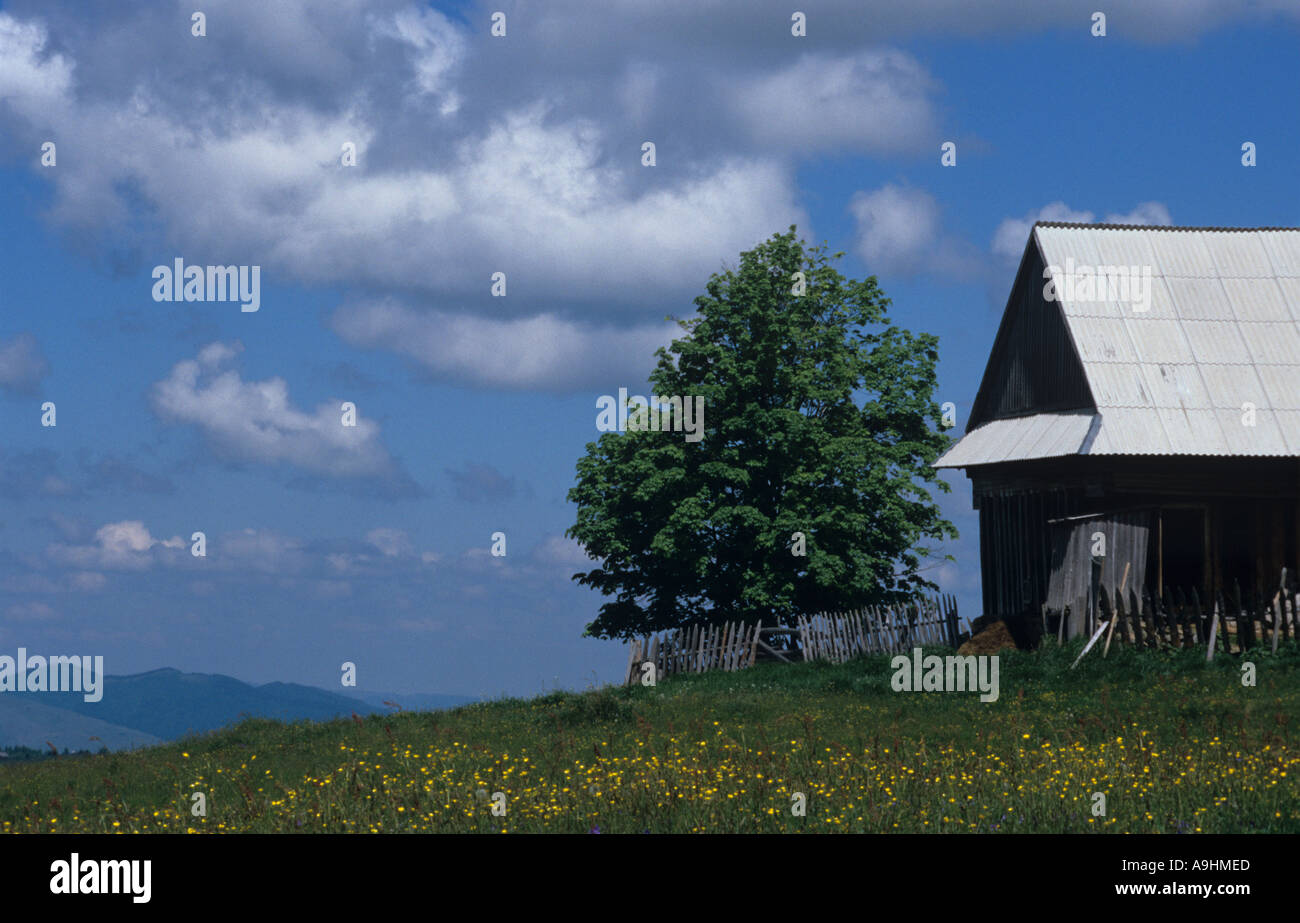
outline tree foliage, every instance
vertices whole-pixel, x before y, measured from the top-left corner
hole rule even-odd
[[[942,518],[927,488],[949,489],[930,466],[947,445],[935,399],[937,338],[893,326],[874,276],[862,281],[846,280],[832,264],[844,254],[806,245],[793,226],[741,255],[739,266],[711,276],[694,318],[678,322],[686,335],[656,352],[658,364],[650,377],[654,396],[704,396],[703,440],[689,443],[680,432],[605,432],[577,463],[577,482],[567,497],[578,506],[576,523],[565,533],[580,542],[599,565],[572,578],[610,597],[585,632],[592,637],[625,638],[699,621],[744,620],[784,625],[793,615],[895,600],[934,586],[920,570],[935,553],[922,543],[956,536],[955,527]],[[806,556],[794,555],[794,533],[805,535]],[[799,270],[807,282],[803,295],[792,293]]]

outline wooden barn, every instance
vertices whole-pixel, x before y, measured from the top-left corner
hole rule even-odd
[[[1125,585],[1159,594],[1173,588],[1205,594],[1239,585],[1243,593],[1273,593],[1284,567],[1296,574],[1300,512],[1300,229],[1114,226],[1038,222],[1033,226],[964,434],[935,467],[965,469],[979,516],[984,614],[1005,618],[1050,616],[1070,607],[1066,636],[1089,630],[1089,587]]]

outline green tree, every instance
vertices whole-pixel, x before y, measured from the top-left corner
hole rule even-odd
[[[703,439],[686,442],[683,432],[605,432],[577,463],[577,483],[567,495],[577,506],[577,520],[565,533],[580,542],[599,565],[572,578],[611,597],[585,631],[589,637],[626,638],[700,621],[744,620],[786,625],[794,615],[897,600],[934,586],[920,570],[936,554],[922,542],[957,536],[927,492],[927,485],[949,490],[930,465],[947,446],[935,400],[937,338],[892,326],[876,279],[846,280],[831,263],[844,255],[805,245],[793,226],[740,256],[740,267],[713,274],[691,320],[677,322],[687,334],[656,353],[659,362],[650,377],[654,396],[704,396]],[[806,556],[793,554],[795,532],[805,535]],[[793,294],[798,271],[804,274],[806,292]]]

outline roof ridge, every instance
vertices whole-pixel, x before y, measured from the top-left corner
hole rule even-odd
[[[1250,227],[1208,226],[1148,225],[1074,222],[1040,220],[1034,222],[1033,228],[1039,227],[1120,230],[1150,230],[1175,232],[1179,231],[1200,232],[1206,231],[1223,232],[1292,231],[1300,231],[1300,226],[1264,226]]]

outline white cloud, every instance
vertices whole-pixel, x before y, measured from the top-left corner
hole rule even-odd
[[[552,535],[547,537],[533,549],[532,556],[536,562],[546,565],[557,565],[565,567],[573,567],[590,568],[596,566],[596,562],[588,556],[579,542],[561,535]]]
[[[1022,257],[1032,226],[1038,221],[1092,224],[1096,217],[1095,212],[1071,209],[1064,201],[1057,201],[1017,218],[1005,218],[999,225],[994,235],[991,248],[995,255],[1009,261],[1017,261]],[[1162,203],[1151,201],[1137,204],[1129,213],[1108,213],[1104,219],[1104,223],[1117,224],[1169,225],[1173,223],[1167,207]]]
[[[397,10],[391,19],[372,20],[376,23],[375,34],[396,38],[411,49],[410,58],[415,74],[415,83],[420,93],[441,97],[439,108],[443,115],[453,115],[460,107],[459,97],[449,86],[451,76],[464,58],[466,39],[443,14],[431,9],[408,8]]]
[[[24,22],[0,11],[0,100],[7,100],[15,107],[26,113],[35,115],[64,96],[71,85],[73,65],[60,54],[45,55],[45,50],[48,40],[48,29],[41,22]]]
[[[196,425],[219,452],[232,458],[268,464],[285,462],[310,472],[338,477],[391,476],[397,473],[395,464],[380,441],[379,426],[358,408],[355,426],[343,426],[342,400],[335,399],[319,404],[311,414],[293,407],[285,380],[277,377],[259,381],[244,381],[236,370],[223,368],[243,349],[241,344],[212,343],[202,349],[196,359],[178,362],[167,378],[153,385],[150,395],[154,409],[164,421]]]
[[[245,77],[199,94],[177,92],[201,79],[211,45],[162,41],[147,73],[124,67],[112,51],[163,38],[156,22],[128,9],[98,25],[98,44],[81,43],[78,31],[61,28],[67,53],[42,59],[46,27],[0,12],[10,51],[7,82],[40,100],[0,99],[0,115],[13,114],[25,149],[37,133],[57,136],[61,147],[97,151],[95,158],[62,158],[58,170],[40,174],[54,189],[49,216],[54,222],[103,235],[105,246],[160,262],[179,254],[193,262],[260,264],[264,279],[337,286],[370,300],[399,295],[419,304],[425,299],[460,320],[460,345],[427,361],[438,372],[486,385],[534,386],[535,375],[501,368],[478,374],[477,322],[513,325],[525,302],[548,337],[530,345],[522,339],[532,328],[523,322],[515,358],[534,370],[554,364],[540,352],[555,335],[584,343],[564,350],[572,366],[605,359],[605,336],[592,326],[629,327],[632,340],[649,339],[636,322],[669,298],[687,304],[721,263],[794,223],[809,231],[789,160],[716,141],[693,150],[666,147],[656,170],[641,168],[639,142],[628,142],[626,120],[654,121],[668,71],[658,64],[620,65],[625,73],[594,81],[595,95],[577,102],[561,87],[494,74],[487,82],[464,73],[473,55],[482,56],[479,32],[415,4],[382,0],[371,5],[341,4],[324,23],[301,2],[267,5],[233,1],[223,12],[223,65]],[[894,75],[907,69],[887,55],[864,62],[799,66],[762,92],[788,94],[799,80],[835,77],[834,107],[872,99],[892,113],[902,90],[869,95],[872,66]],[[501,269],[509,274],[510,299],[487,298],[490,274]],[[358,145],[358,166],[339,166],[342,141]],[[561,325],[537,314],[561,303],[570,317]],[[56,3],[45,10],[58,23],[72,14]],[[455,309],[432,299],[455,296]]]
[[[863,51],[849,56],[804,55],[785,68],[731,81],[729,102],[751,136],[758,142],[783,149],[804,152],[828,149],[846,149],[879,153],[913,152],[936,138],[936,117],[929,99],[938,84],[915,58],[899,50]]]
[[[1141,203],[1129,212],[1125,213],[1111,213],[1106,215],[1104,223],[1115,224],[1158,226],[1166,226],[1174,224],[1168,208],[1162,203],[1153,201]]]
[[[220,39],[176,41],[185,29],[140,5],[118,4],[86,28],[80,4],[47,0],[34,18],[0,11],[0,146],[29,157],[46,136],[95,157],[60,157],[59,168],[38,173],[52,188],[51,220],[103,236],[103,247],[161,262],[179,254],[191,262],[262,264],[264,280],[340,287],[353,305],[397,298],[441,313],[402,323],[423,335],[431,318],[456,320],[454,346],[425,343],[413,357],[439,376],[491,387],[545,387],[555,367],[544,348],[566,339],[564,379],[572,386],[586,363],[610,363],[603,323],[643,345],[655,340],[652,328],[635,325],[666,303],[687,304],[721,263],[795,222],[812,239],[795,180],[796,157],[818,151],[912,152],[936,142],[938,84],[916,56],[878,43],[911,34],[1002,34],[1088,24],[1066,0],[1046,0],[1027,12],[1019,0],[920,0],[863,16],[852,0],[831,0],[810,17],[810,55],[788,35],[789,9],[771,0],[737,3],[664,2],[648,15],[643,3],[556,1],[519,19],[512,5],[510,39],[487,39],[482,9],[464,23],[409,0],[335,0],[327,17],[305,0],[230,0],[222,6]],[[1278,0],[1241,12],[1228,0],[1150,0],[1125,14],[1125,36],[1163,40],[1285,6]],[[911,223],[896,225],[900,238],[865,232],[860,246],[886,263],[915,266],[935,218],[914,195]],[[305,457],[280,430],[273,446],[256,445],[249,432],[211,431],[214,438],[298,465]],[[639,144],[648,136],[660,141],[659,167],[641,168]],[[487,299],[488,276],[507,271],[511,298]],[[358,166],[339,166],[342,141],[359,145]],[[372,345],[409,354],[417,350],[376,333]],[[484,337],[502,334],[506,349],[485,359]],[[140,69],[132,59],[139,47],[150,48],[150,68]],[[942,237],[934,259],[948,257]]]
[[[643,124],[651,113],[663,76],[663,69],[658,65],[644,61],[632,61],[627,64],[618,90],[620,103],[632,122]]]
[[[691,52],[706,51],[715,58],[774,55],[790,43],[790,14],[796,7],[783,0],[734,0],[730,2],[699,2],[695,0],[661,0],[653,5],[653,16],[644,0],[608,0],[594,5],[587,0],[552,0],[537,9],[535,30],[547,41],[542,50],[554,52],[569,46],[594,57],[613,35],[634,31],[640,47],[683,48]],[[1042,0],[1028,5],[1022,0],[912,0],[906,3],[864,3],[860,0],[822,0],[809,12],[807,41],[834,47],[912,36],[994,36],[1002,38],[1047,30],[1074,29],[1087,36],[1093,7],[1083,10],[1075,0]],[[1158,43],[1182,41],[1233,21],[1266,21],[1273,12],[1295,21],[1298,12],[1292,0],[1261,0],[1247,4],[1237,0],[1130,0],[1122,6],[1122,16],[1111,15],[1110,30],[1122,29],[1125,39]]]
[[[992,244],[993,254],[1008,260],[1020,260],[1033,225],[1036,221],[1046,221],[1084,223],[1091,223],[1095,216],[1093,212],[1073,210],[1062,201],[1057,201],[1019,218],[1007,218],[1002,221],[995,232]]]
[[[623,379],[648,372],[654,363],[653,351],[682,333],[675,324],[659,324],[627,329],[589,327],[548,314],[523,319],[499,320],[435,311],[421,312],[388,300],[342,308],[332,317],[332,328],[347,342],[357,347],[387,349],[412,359],[439,377],[454,378],[487,386],[516,389],[537,388],[560,391],[574,389],[590,383]]]
[[[921,190],[888,184],[874,191],[855,193],[848,208],[857,220],[857,251],[871,273],[886,272],[910,273],[919,269],[934,249],[940,234],[939,208],[933,197]]]
[[[47,556],[56,562],[85,569],[90,568],[113,570],[146,570],[158,561],[160,556],[186,548],[186,544],[178,535],[166,540],[154,537],[140,520],[125,520],[106,524],[96,531],[90,544],[78,545],[55,543],[47,547]],[[102,585],[102,574],[81,575],[82,584],[78,589],[94,589]]]
[[[174,99],[157,61],[155,77],[97,87],[96,100],[82,99],[67,80],[46,79],[40,84],[60,102],[26,114],[75,149],[96,149],[98,157],[69,160],[44,176],[55,185],[54,219],[67,224],[98,227],[126,239],[156,221],[171,247],[183,253],[221,253],[221,261],[258,263],[265,273],[308,283],[339,283],[390,292],[484,294],[489,273],[505,267],[535,296],[634,303],[643,297],[641,286],[700,287],[720,261],[806,217],[796,205],[790,166],[767,158],[711,154],[643,183],[639,145],[611,152],[609,145],[627,143],[602,120],[556,112],[556,102],[545,98],[494,100],[482,124],[448,124],[433,143],[408,123],[413,112],[376,113],[375,99],[403,95],[400,85],[359,86],[341,98],[313,101],[266,87],[255,103],[230,104],[220,98]],[[348,53],[369,59],[396,41],[406,70],[393,74],[386,59],[374,80],[407,81],[420,96],[435,94],[439,111],[454,112],[460,103],[452,86],[468,41],[440,14],[411,7],[363,19],[361,35],[333,38],[356,43]],[[653,92],[654,78],[641,71],[622,89],[643,102]],[[342,140],[357,143],[361,162],[352,169],[338,165]],[[135,223],[128,197],[137,197],[154,221]],[[24,36],[37,28],[0,15]],[[29,61],[36,39],[27,36],[22,46]],[[449,269],[431,274],[430,259]]]

